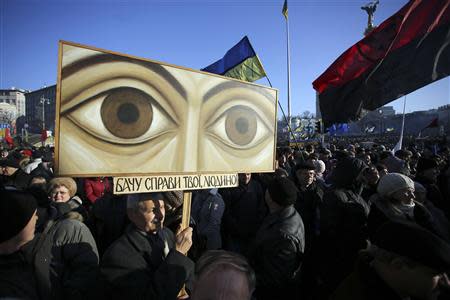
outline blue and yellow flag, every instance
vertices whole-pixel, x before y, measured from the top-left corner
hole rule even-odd
[[[266,76],[265,72],[260,61],[252,47],[246,35],[241,41],[234,46],[228,51],[226,53],[223,58],[217,61],[205,68],[201,69],[202,71],[222,75],[241,80],[252,82]]]
[[[282,13],[287,20],[288,17],[288,5],[287,0],[285,0],[282,10]]]

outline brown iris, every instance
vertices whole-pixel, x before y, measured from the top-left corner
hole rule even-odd
[[[118,137],[127,139],[136,138],[147,132],[151,125],[153,118],[153,113],[150,96],[138,90],[131,88],[119,88],[110,92],[103,102],[101,108],[101,116],[103,123],[109,132]]]
[[[226,116],[225,125],[226,133],[229,139],[236,144],[242,146],[246,145],[251,142],[254,138],[256,134],[257,128],[257,122],[256,115],[255,111],[247,107],[238,105],[239,106],[235,106],[227,111]]]

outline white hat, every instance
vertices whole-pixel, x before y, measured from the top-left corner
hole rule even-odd
[[[315,167],[315,172],[318,174],[323,174],[321,173],[325,172],[326,168],[325,163],[321,160],[317,160],[313,162]]]
[[[380,196],[385,196],[387,197],[398,191],[403,189],[408,188],[414,189],[414,181],[408,177],[402,174],[398,173],[388,173],[381,178],[378,184],[377,191]]]

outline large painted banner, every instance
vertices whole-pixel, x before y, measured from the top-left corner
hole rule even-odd
[[[57,100],[56,153],[56,171],[61,176],[133,176],[155,174],[235,173],[240,172],[270,172],[274,170],[277,94],[277,90],[220,76],[67,42],[60,42]]]

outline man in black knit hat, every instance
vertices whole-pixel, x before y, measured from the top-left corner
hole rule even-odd
[[[0,186],[1,186],[7,189],[19,189],[23,190],[27,188],[30,180],[30,176],[23,171],[20,167],[18,160],[11,155],[5,159],[0,161],[1,172],[0,177]]]
[[[450,269],[450,246],[437,236],[423,228],[411,223],[401,222],[386,222],[378,231],[372,239],[372,243],[367,250],[361,251],[354,271],[341,284],[330,299],[335,300],[353,299],[366,300],[376,300],[380,299],[387,300],[416,299],[426,300],[449,299],[450,282],[447,273]]]
[[[21,191],[12,191],[0,190],[0,299],[37,299],[38,296],[32,269],[24,257],[22,250],[23,246],[33,239],[37,217],[36,213],[37,207],[36,201],[32,195]]]
[[[439,174],[439,170],[437,161],[433,158],[429,158],[421,157],[418,162],[417,167],[417,171],[416,176],[414,180],[418,182],[424,186],[427,192],[426,195],[427,199],[432,202],[435,206],[443,211],[446,215],[449,220],[450,218],[450,200],[444,198],[437,184],[437,179]]]
[[[256,274],[256,296],[258,300],[271,299],[298,299],[299,274],[303,259],[303,255],[305,246],[304,227],[302,220],[300,216],[293,206],[297,197],[297,189],[294,184],[290,179],[283,177],[276,177],[268,184],[268,188],[265,194],[265,200],[270,212],[261,225],[251,246],[248,258]]]

